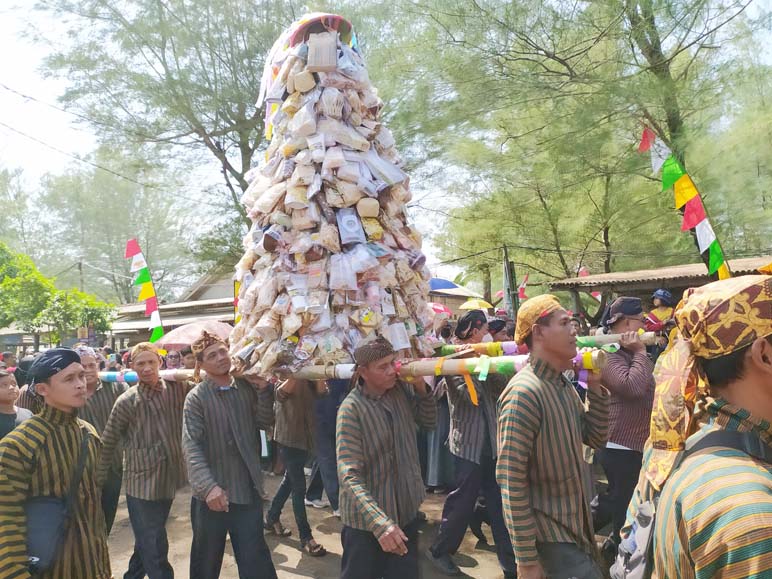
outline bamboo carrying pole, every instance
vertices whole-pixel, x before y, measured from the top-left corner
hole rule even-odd
[[[484,375],[491,373],[513,375],[524,367],[528,361],[529,355],[520,355],[516,356],[507,356],[455,359],[432,358],[416,360],[397,361],[400,377],[409,378],[422,376],[475,374]],[[354,364],[333,364],[326,366],[318,365],[305,367],[292,374],[294,378],[310,380],[341,379],[350,379],[354,372]],[[589,352],[577,354],[576,362],[588,370],[599,370],[605,367],[607,353],[601,350],[593,350]],[[129,371],[127,372],[99,372],[99,379],[109,382],[138,382],[137,372]],[[162,379],[173,381],[192,380],[193,370],[161,370],[160,375]]]
[[[513,341],[505,342],[492,342],[463,345],[443,345],[437,348],[438,355],[445,356],[451,355],[464,348],[472,348],[478,355],[499,356],[503,355],[508,356],[522,353],[520,347]],[[620,343],[621,334],[605,334],[594,336],[577,336],[577,348],[597,348],[606,345]],[[656,344],[658,336],[655,332],[646,332],[641,334],[641,341],[646,345],[652,345]]]

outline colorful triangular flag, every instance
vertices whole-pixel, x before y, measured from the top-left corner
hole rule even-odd
[[[694,228],[706,218],[706,213],[700,197],[698,194],[687,202],[684,208],[683,221],[681,227],[682,231],[688,231]]]
[[[645,127],[642,136],[638,149],[638,153],[643,153],[650,150],[656,139],[656,134],[650,127]]]
[[[671,155],[664,163],[662,167],[662,190],[664,191],[674,186],[674,185],[686,172],[674,155]]]
[[[529,274],[526,274],[522,282],[518,288],[518,298],[521,300],[527,300],[528,298],[526,294],[526,290]]]
[[[158,341],[162,336],[163,338],[164,332],[163,327],[160,326],[153,329],[150,337],[149,340],[152,343]]]
[[[145,302],[146,307],[145,314],[147,316],[151,315],[153,312],[158,310],[158,301],[157,297],[150,297]]]
[[[143,301],[149,298],[155,297],[155,291],[152,283],[144,283],[141,287],[140,292],[138,297],[138,301]]]
[[[130,268],[130,272],[134,273],[148,267],[145,259],[143,254],[141,252],[132,257],[132,262]]]
[[[127,241],[125,252],[125,257],[126,259],[134,257],[136,254],[141,253],[140,247],[136,239],[131,239]]]
[[[674,192],[675,208],[679,209],[685,205],[690,200],[699,195],[697,190],[693,182],[688,174],[685,174],[674,183]]]
[[[656,138],[650,149],[652,171],[654,175],[658,174],[666,160],[672,155],[672,152],[666,144],[660,139]]]
[[[133,283],[136,287],[145,283],[151,283],[152,281],[148,268],[142,268],[139,272]]]
[[[150,319],[149,325],[149,329],[153,329],[163,325],[160,317],[160,313],[157,309],[156,311],[152,312]]]
[[[724,258],[722,250],[718,240],[716,240],[709,246],[709,274],[715,274],[724,263]]]
[[[704,253],[716,239],[716,235],[711,226],[708,219],[705,219],[697,225],[695,229],[698,245],[700,253]]]

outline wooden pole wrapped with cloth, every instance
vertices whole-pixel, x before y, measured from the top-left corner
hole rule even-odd
[[[499,356],[493,357],[483,356],[475,358],[430,358],[414,360],[397,360],[400,377],[407,380],[422,376],[477,374],[482,381],[491,373],[513,375],[524,367],[528,361],[529,355],[518,355],[516,356]],[[307,365],[294,374],[292,378],[311,380],[338,379],[350,379],[353,375],[355,364]],[[600,371],[606,364],[606,352],[598,349],[584,352],[578,352],[575,361],[582,370]],[[128,372],[99,372],[100,379],[109,382],[138,382],[137,373],[129,370]],[[161,378],[171,381],[189,380],[193,378],[193,370],[176,369],[160,371]]]

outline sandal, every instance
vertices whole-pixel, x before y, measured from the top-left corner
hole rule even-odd
[[[293,531],[284,527],[280,521],[276,521],[275,523],[270,523],[266,520],[265,525],[264,524],[266,532],[274,534],[280,537],[289,537]]]
[[[301,548],[312,557],[320,557],[324,556],[328,553],[325,548],[312,539],[305,543]]]

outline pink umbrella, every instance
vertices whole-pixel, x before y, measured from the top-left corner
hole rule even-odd
[[[427,305],[431,308],[433,312],[438,313],[444,313],[450,316],[453,314],[452,310],[446,306],[446,305],[434,302],[428,302]]]
[[[228,338],[233,328],[229,324],[213,320],[206,320],[208,321],[195,322],[183,325],[171,331],[156,342],[157,347],[167,350],[180,350],[191,345],[195,340],[199,338],[204,330],[225,340]]]

